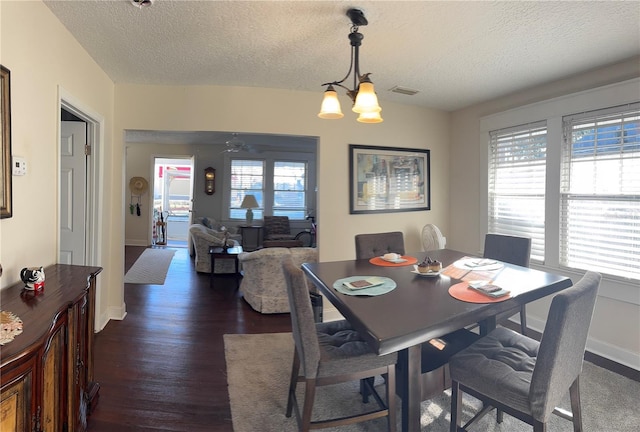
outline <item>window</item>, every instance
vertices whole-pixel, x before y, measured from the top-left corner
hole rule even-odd
[[[260,207],[253,210],[255,219],[263,219],[264,215],[288,216],[292,220],[304,220],[310,209],[308,202],[309,196],[309,160],[291,161],[269,156],[260,160],[240,159],[230,159],[230,165],[231,179],[230,183],[229,208],[229,219],[245,219],[247,210],[240,207],[245,195],[254,194]]]
[[[306,191],[307,179],[306,181],[307,170],[305,162],[275,161],[274,168],[273,184],[274,186],[273,215],[278,216],[287,216],[291,219],[304,219],[306,216]]]
[[[615,275],[640,279],[640,102],[626,105],[563,117],[563,147],[561,173],[561,193],[560,264],[581,269],[589,269]]]
[[[240,207],[245,195],[254,195],[260,207],[252,210],[256,219],[263,219],[264,196],[265,163],[261,160],[231,159],[230,204],[230,218],[235,219],[245,219],[247,210]]]
[[[546,121],[493,131],[489,132],[490,142],[488,196],[488,231],[492,233],[528,237],[532,238],[532,248],[531,259],[544,262],[545,186],[547,136]]]

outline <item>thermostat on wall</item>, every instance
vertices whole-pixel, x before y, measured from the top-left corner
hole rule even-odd
[[[26,175],[27,171],[27,169],[26,160],[23,158],[14,156],[13,159],[13,175],[18,176]]]

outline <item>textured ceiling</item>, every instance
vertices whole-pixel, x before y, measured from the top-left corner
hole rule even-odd
[[[46,4],[111,78],[116,83],[175,85],[224,85],[265,87],[317,91],[320,104],[323,82],[342,79],[348,71],[350,22],[345,13],[350,6],[364,9],[370,25],[359,28],[364,37],[360,55],[362,73],[369,71],[382,105],[385,100],[446,110],[454,110],[530,87],[640,55],[640,1],[538,1],[534,2],[444,1],[187,1],[156,0],[151,7],[137,8],[128,0],[100,1],[45,1]],[[389,92],[394,85],[419,90],[418,95],[410,96]]]

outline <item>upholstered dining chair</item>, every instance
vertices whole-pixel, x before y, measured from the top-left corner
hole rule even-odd
[[[421,240],[422,246],[424,251],[429,251],[433,250],[444,249],[446,245],[446,239],[443,235],[441,231],[436,225],[432,224],[427,224],[422,228],[421,235]]]
[[[483,257],[497,260],[524,267],[529,267],[531,250],[531,239],[526,237],[495,234],[490,233],[485,236],[484,250]],[[515,308],[500,315],[497,319],[504,319],[518,313],[520,314],[520,325],[522,334],[526,335],[527,326],[526,319],[526,307],[524,304],[519,307]]]
[[[403,233],[399,231],[393,232],[374,233],[364,234],[359,234],[355,236],[355,241],[356,259],[369,259],[377,256],[381,256],[387,253],[397,253],[401,255],[405,254],[404,240]]]
[[[395,431],[396,425],[395,382],[395,366],[397,354],[378,356],[351,326],[346,320],[332,321],[324,323],[315,323],[305,275],[301,269],[290,259],[285,259],[283,265],[290,305],[292,329],[295,346],[286,414],[290,418],[294,409],[300,431],[351,424],[387,416],[388,431]],[[376,410],[332,419],[312,420],[312,413],[317,387],[359,380],[364,402],[368,400],[368,395],[373,395],[380,407]],[[384,376],[386,385],[386,404],[371,384],[369,378],[379,375]],[[302,411],[300,411],[296,395],[297,382],[305,382],[304,400]]]
[[[452,383],[450,432],[466,431],[469,426],[481,418],[494,407],[498,409],[498,423],[502,422],[502,411],[532,425],[534,432],[543,432],[552,413],[572,421],[574,432],[582,431],[582,423],[579,384],[587,338],[601,277],[599,273],[587,272],[579,282],[555,295],[552,301],[543,333],[541,343],[504,327],[499,327],[450,359],[450,370]],[[462,397],[463,391],[483,401],[484,407],[461,428]],[[568,391],[570,397],[571,413],[556,407]]]

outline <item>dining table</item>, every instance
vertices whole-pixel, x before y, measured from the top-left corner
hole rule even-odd
[[[441,249],[435,251],[408,253],[393,262],[386,262],[380,256],[368,259],[310,263],[304,263],[301,268],[317,288],[361,335],[379,356],[397,352],[400,372],[397,378],[405,383],[400,387],[403,431],[420,431],[420,404],[421,344],[456,330],[478,324],[481,336],[496,328],[496,316],[525,304],[556,293],[572,285],[571,279],[563,276],[494,260],[489,260],[467,253],[450,249]],[[469,284],[493,284],[507,291],[507,295],[496,299],[484,296],[469,288]],[[377,287],[350,291],[342,282],[358,279],[369,280],[376,277],[386,279],[386,283]],[[415,266],[427,258],[442,262],[443,271],[421,274]]]

